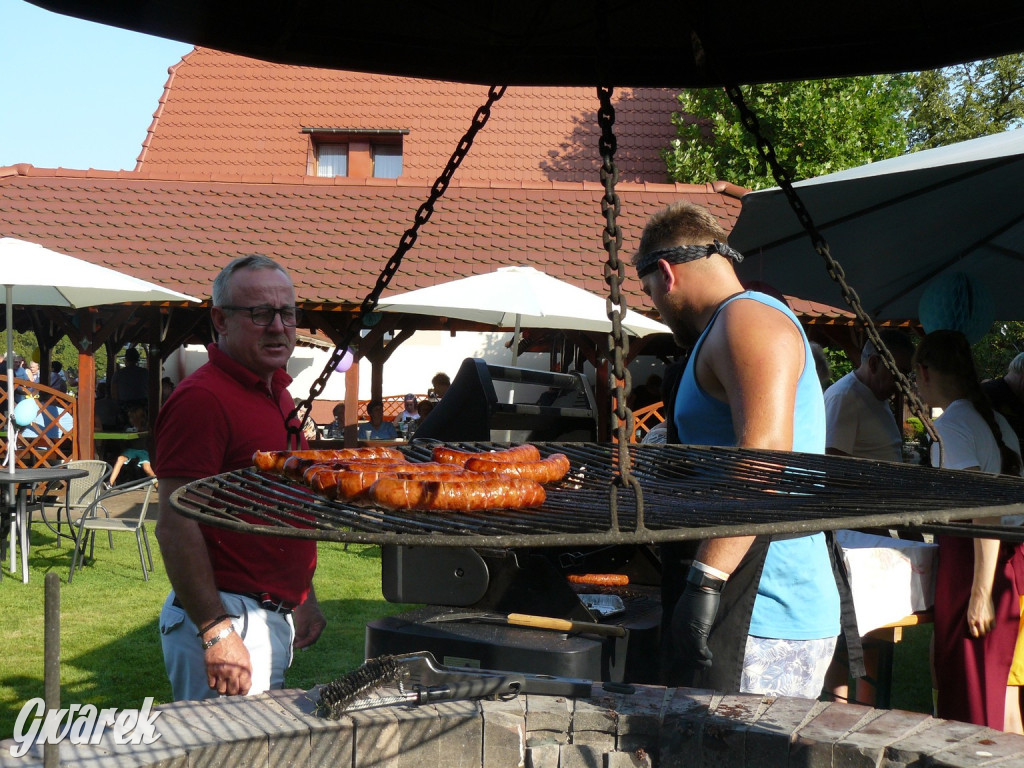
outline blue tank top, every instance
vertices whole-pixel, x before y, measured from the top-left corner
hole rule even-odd
[[[839,597],[832,571],[824,533],[773,542],[769,546],[755,600],[749,634],[760,637],[797,640],[833,637],[840,632]],[[798,380],[794,414],[794,433],[792,451],[823,454],[825,441],[825,421],[823,397],[809,344],[797,319],[787,306],[766,294],[748,291],[727,299],[717,311],[695,344],[679,386],[674,409],[674,417],[681,444],[735,446],[737,441],[729,405],[711,396],[700,387],[695,374],[695,364],[703,344],[722,309],[731,302],[742,299],[758,301],[785,314],[800,331],[803,340],[805,361],[803,370]]]

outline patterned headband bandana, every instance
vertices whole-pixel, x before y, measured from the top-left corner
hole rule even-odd
[[[644,255],[636,265],[638,279],[642,278],[656,270],[659,260],[664,260],[671,264],[678,264],[693,261],[702,258],[707,258],[716,253],[730,259],[735,263],[739,263],[744,259],[741,253],[715,239],[711,244],[705,245],[677,246],[651,251]]]

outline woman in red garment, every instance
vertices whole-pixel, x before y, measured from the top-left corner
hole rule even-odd
[[[1021,546],[989,539],[940,536],[934,614],[934,666],[938,681],[937,716],[1021,733],[1020,687],[1007,686],[1020,615],[1018,585],[1024,586]],[[979,385],[969,343],[962,333],[943,329],[926,335],[913,356],[919,394],[930,406],[944,409],[934,423],[942,442],[941,461],[937,444],[932,447],[932,466],[1014,475],[1021,474],[1020,446],[1016,435],[1001,414],[995,413]],[[979,518],[974,523],[1000,523],[1000,518]]]

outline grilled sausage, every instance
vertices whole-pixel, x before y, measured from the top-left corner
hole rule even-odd
[[[302,480],[305,471],[311,466],[324,463],[315,459],[309,458],[301,458],[293,455],[285,458],[278,472],[285,477],[294,480]]]
[[[571,583],[580,584],[602,586],[627,586],[629,583],[628,575],[623,574],[606,573],[608,574],[569,574],[567,578]]]
[[[417,473],[447,471],[452,471],[453,465],[436,462],[359,462],[339,462],[337,468],[352,471],[397,472]]]
[[[332,499],[353,500],[361,497],[382,475],[378,472],[366,471],[351,471],[343,469],[330,469],[325,467],[320,469],[314,468],[307,472],[306,481],[310,488],[319,495]]]
[[[255,467],[260,471],[281,473],[288,458],[292,457],[326,463],[346,460],[355,461],[373,461],[386,460],[392,462],[401,462],[407,460],[400,450],[383,446],[375,447],[335,449],[331,450],[271,451],[258,451],[254,453],[252,461]]]
[[[467,470],[485,473],[499,473],[518,478],[532,480],[541,483],[547,483],[559,481],[567,474],[570,468],[570,463],[567,456],[557,452],[544,459],[536,461],[511,462],[495,461],[488,455],[470,458],[466,461],[465,466]]]
[[[516,508],[526,508],[540,506],[545,501],[545,492],[540,484],[527,480],[496,478],[479,482],[451,482],[385,477],[378,480],[369,490],[368,497],[376,505],[387,509],[442,511],[477,511],[489,509]]]
[[[348,469],[357,470],[368,469],[395,468],[412,466],[408,461],[395,462],[390,457],[372,461],[362,458],[355,460],[324,461],[310,458],[302,458],[292,455],[285,460],[279,473],[290,479],[298,481],[304,480],[305,473],[314,466],[327,466],[337,469]],[[445,465],[436,464],[437,468]]]
[[[433,461],[464,466],[467,461],[472,458],[486,458],[493,461],[502,462],[523,462],[540,460],[539,450],[529,443],[502,450],[486,452],[472,452],[462,451],[445,446],[436,446],[433,451]]]
[[[496,479],[496,475],[492,473],[486,473],[474,472],[458,468],[442,470],[421,472],[408,472],[401,470],[391,475],[397,479],[419,480],[423,481],[464,482],[482,482]]]
[[[434,480],[445,479],[454,480],[460,475],[469,480],[472,473],[467,473],[463,470],[453,470],[451,465],[436,463],[373,463],[369,462],[349,463],[342,462],[329,465],[322,464],[309,467],[303,475],[303,480],[316,493],[331,499],[353,500],[361,497],[377,479],[384,477],[426,478]]]

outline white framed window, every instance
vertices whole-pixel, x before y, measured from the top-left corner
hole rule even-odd
[[[373,177],[378,178],[399,178],[402,173],[403,162],[401,143],[372,143],[371,148],[373,160]]]
[[[403,154],[404,136],[409,133],[409,129],[308,128],[303,126],[302,132],[309,135],[310,141],[308,148],[306,174],[327,178],[350,176],[384,178],[399,178],[403,171]]]
[[[330,142],[315,144],[315,154],[316,158],[315,175],[319,177],[343,177],[348,175],[348,143],[341,143]]]

